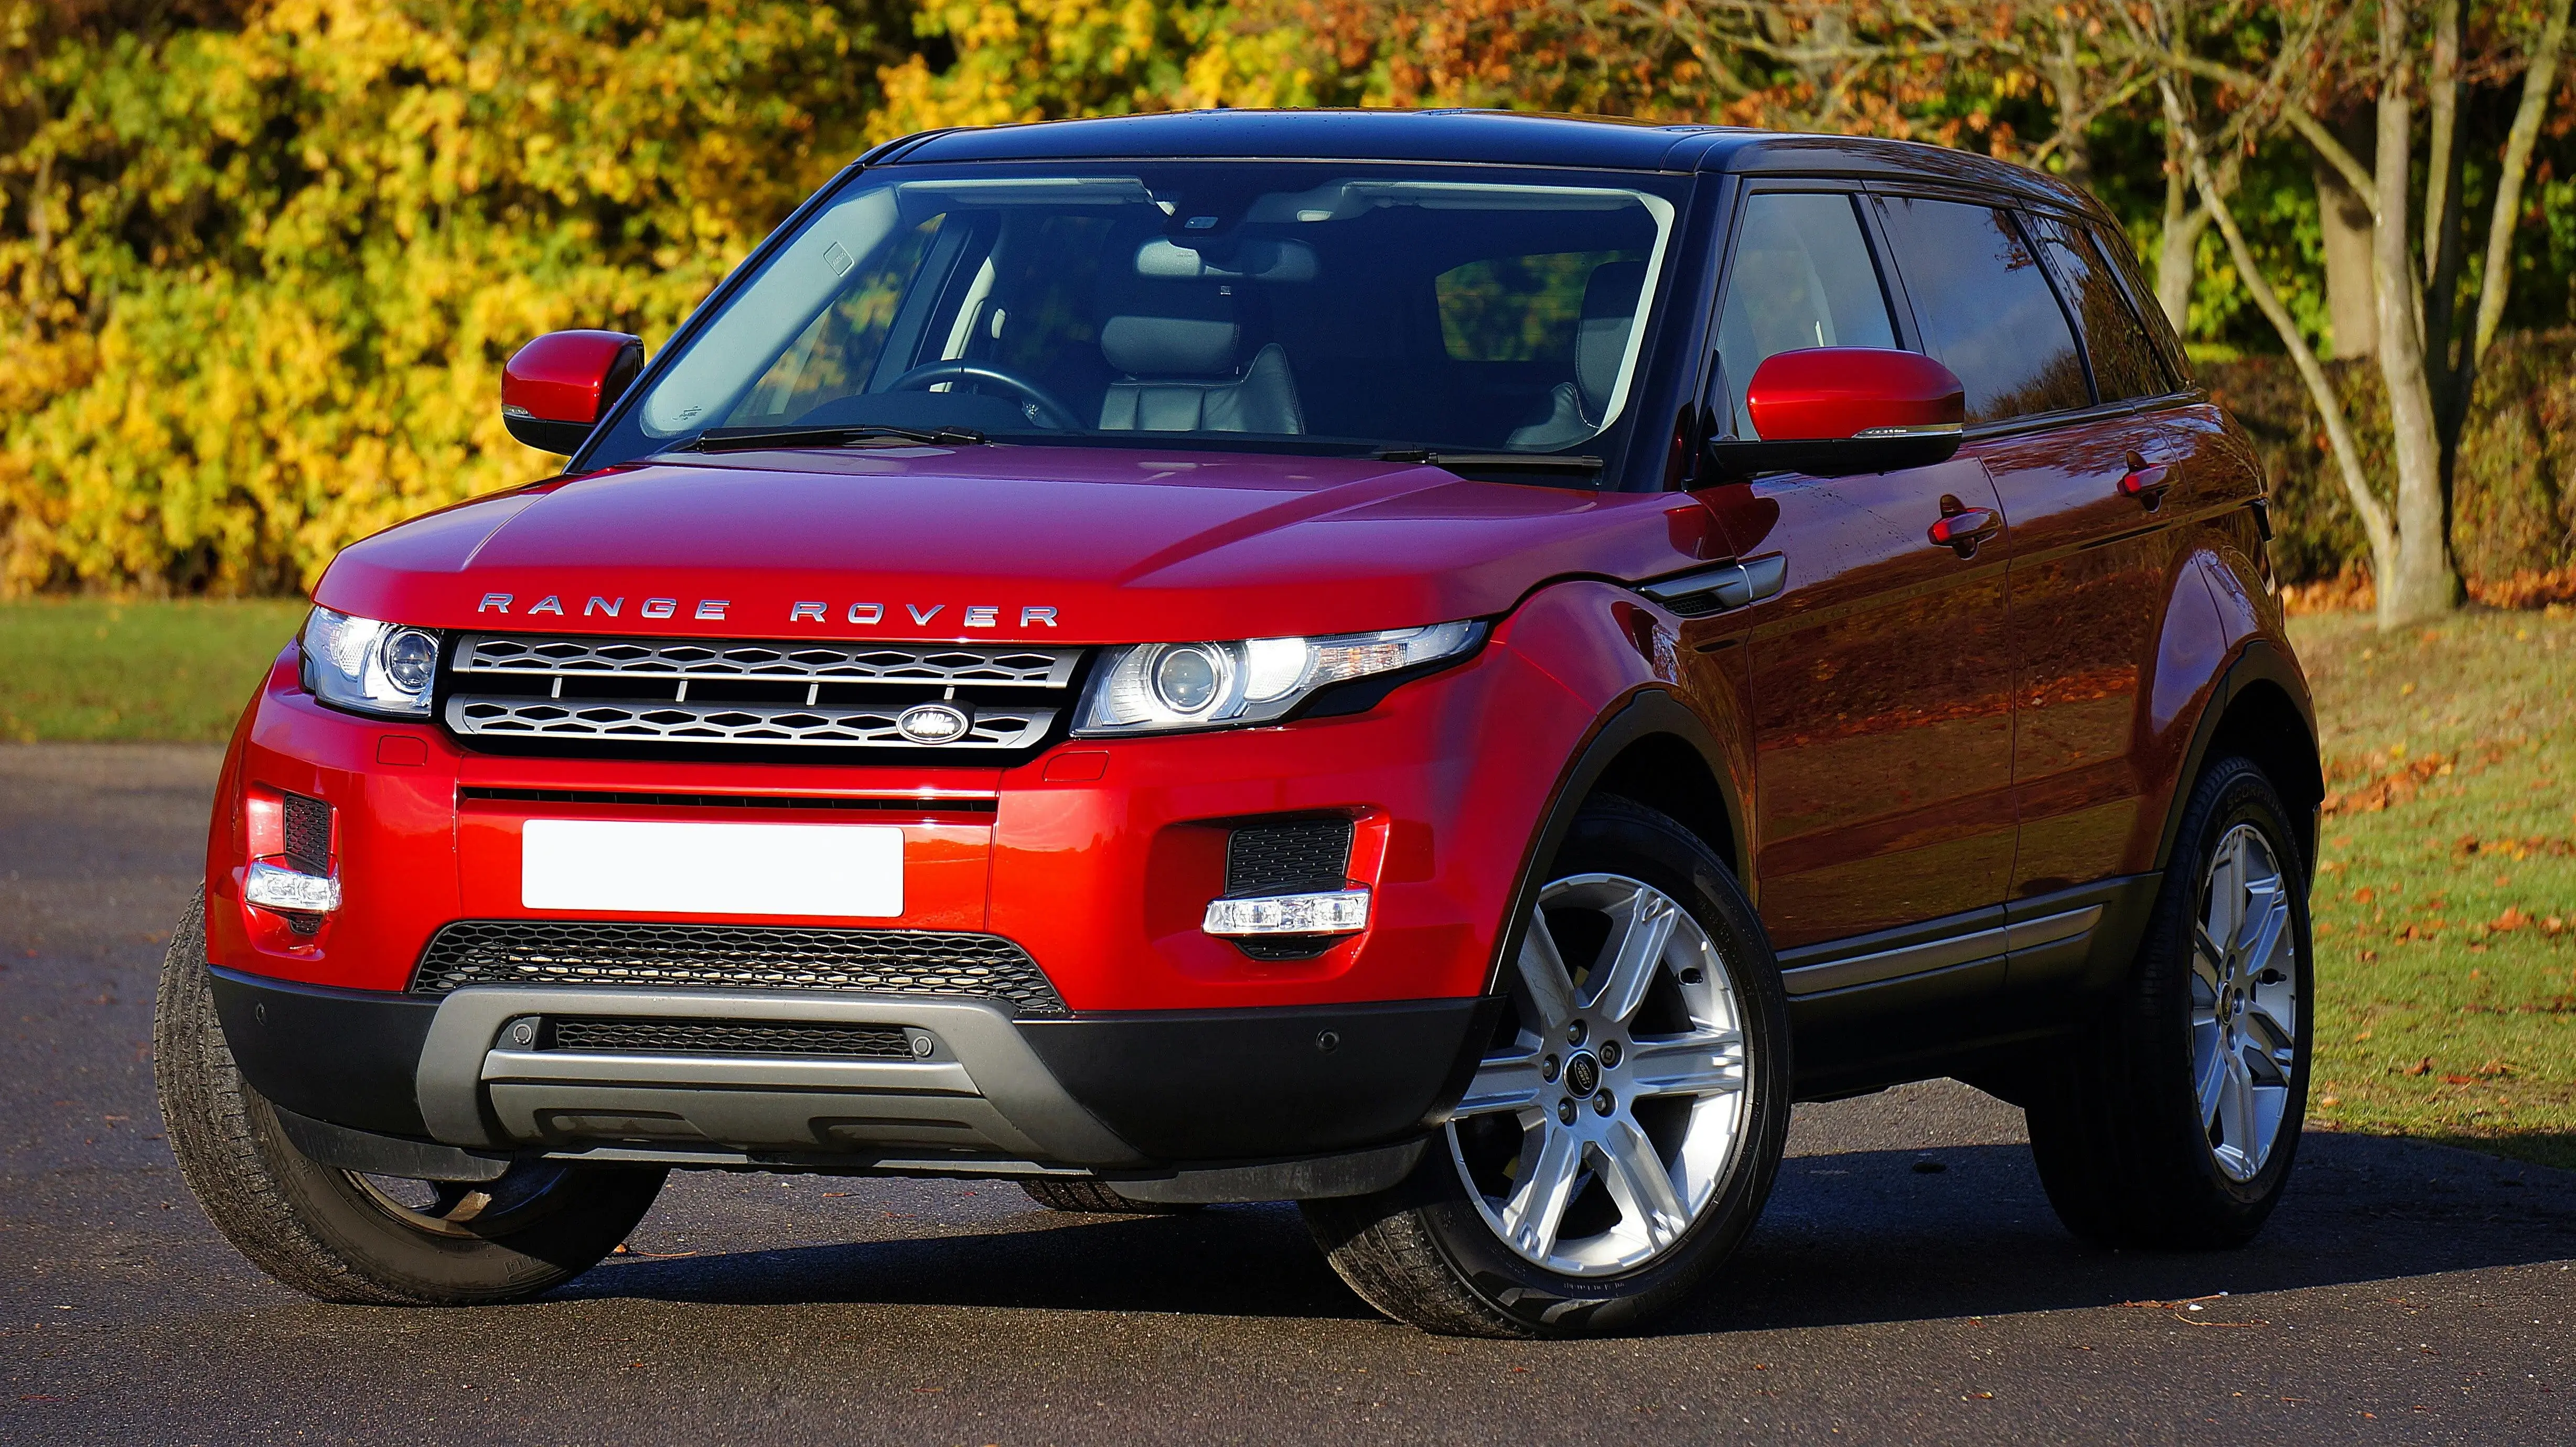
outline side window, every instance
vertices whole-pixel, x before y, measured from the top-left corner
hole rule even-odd
[[[1850,196],[1822,193],[1771,193],[1752,196],[1744,206],[1719,327],[1719,349],[1740,436],[1754,436],[1743,405],[1749,380],[1761,361],[1777,352],[1828,346],[1895,347],[1896,341],[1885,291]]]
[[[2193,380],[2189,361],[2174,327],[2158,302],[2153,289],[2142,276],[2136,255],[2126,236],[2116,230],[2088,229],[2096,250],[2120,282],[2135,314],[2139,317],[2157,356],[2161,359],[2169,388],[2189,386]]]
[[[1971,424],[2088,406],[2092,401],[2073,334],[2042,267],[2007,214],[1982,205],[1916,198],[1889,198],[1884,205],[1892,240],[1928,353],[1947,365],[1965,383],[1967,419]]]
[[[2105,402],[2160,395],[2168,390],[2150,340],[2088,233],[2055,218],[2025,215],[2024,219],[2048,257],[2077,316],[2098,395]]]

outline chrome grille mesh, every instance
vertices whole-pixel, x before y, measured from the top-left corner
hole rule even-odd
[[[1081,650],[1028,647],[972,647],[938,644],[814,643],[615,638],[578,638],[486,634],[461,638],[453,667],[458,674],[487,673],[530,675],[634,675],[658,679],[967,684],[1062,688],[1069,682]]]
[[[813,990],[985,997],[1007,1004],[1022,1016],[1060,1016],[1067,1012],[1051,983],[1027,953],[1005,937],[977,933],[630,923],[522,919],[453,922],[441,928],[423,951],[410,989],[414,994],[443,995],[460,988],[487,985],[571,985],[807,991]]]
[[[749,744],[927,747],[900,733],[897,723],[900,708],[837,708],[728,703],[581,701],[459,695],[448,700],[447,720],[451,729],[466,734]],[[976,708],[965,734],[936,747],[956,749],[1010,749],[1030,746],[1045,737],[1057,710],[1041,708]]]
[[[459,737],[560,743],[730,747],[769,746],[972,751],[1026,750],[1042,744],[1055,727],[1084,650],[1027,645],[594,637],[476,633],[459,637],[449,658],[441,717]],[[899,722],[906,711],[931,703],[948,705],[968,721],[962,732],[906,735]]]

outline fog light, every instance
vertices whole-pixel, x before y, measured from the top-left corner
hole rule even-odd
[[[336,910],[341,902],[340,884],[336,878],[303,873],[261,861],[249,865],[244,884],[244,897],[251,904],[283,912],[324,913]]]
[[[1212,900],[1207,906],[1202,932],[1218,936],[1349,934],[1367,928],[1371,894],[1365,887],[1337,891],[1272,895]]]

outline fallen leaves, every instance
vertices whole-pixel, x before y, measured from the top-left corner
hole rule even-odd
[[[2462,835],[2454,843],[2454,857],[2463,860],[2473,857],[2498,857],[2520,863],[2536,856],[2559,857],[2576,857],[2576,840],[2565,837],[2539,836],[2482,840],[2473,835]]]
[[[2576,602],[2576,567],[2547,570],[2524,570],[2505,578],[2469,582],[2467,590],[2476,601],[2498,609],[2530,609],[2556,603]]]
[[[2343,814],[2380,812],[2413,798],[2428,782],[2455,772],[2455,760],[2436,752],[2406,760],[2400,751],[2392,758],[2393,766],[2353,788],[2328,791],[2320,807],[2327,817]],[[2378,769],[2381,757],[2375,754],[2365,761],[2365,768]]]

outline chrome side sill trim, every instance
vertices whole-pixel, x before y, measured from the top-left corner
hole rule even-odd
[[[1784,987],[1792,998],[1882,982],[1990,959],[2088,935],[2098,922],[2104,909],[2095,905],[1936,940],[1782,971]]]

